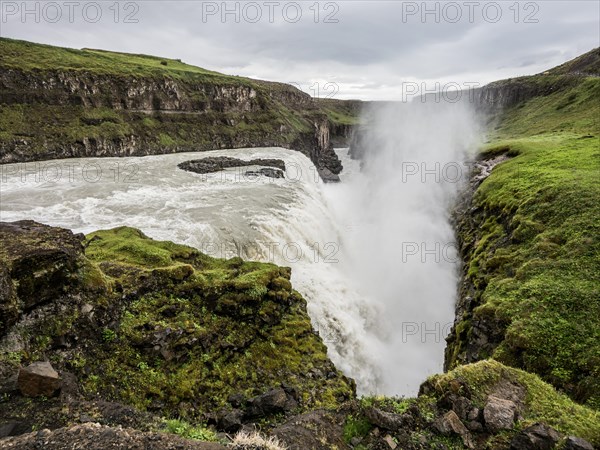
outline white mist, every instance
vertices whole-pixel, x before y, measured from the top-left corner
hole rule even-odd
[[[342,270],[378,313],[376,318],[370,317],[366,332],[378,346],[368,350],[375,357],[379,374],[377,386],[359,386],[360,392],[393,395],[414,395],[427,376],[442,370],[446,337],[453,321],[459,271],[459,261],[449,211],[467,175],[467,156],[479,143],[478,125],[468,105],[440,103],[424,104],[418,100],[412,103],[387,104],[368,111],[365,119],[370,123],[361,170],[345,177],[340,185],[327,187],[329,202],[340,222],[347,230],[343,244]]]

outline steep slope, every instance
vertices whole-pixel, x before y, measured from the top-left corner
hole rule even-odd
[[[497,81],[475,90],[471,99],[479,111],[490,114],[500,114],[507,108],[511,108],[536,97],[545,97],[570,88],[576,88],[584,78],[595,78],[600,76],[600,48],[597,48],[557,67],[534,76],[527,76]],[[464,94],[463,98],[470,98]]]
[[[598,49],[541,75],[494,83],[487,91],[504,107],[491,122],[495,124],[481,158],[504,154],[511,158],[495,168],[489,177],[479,186],[458,220],[458,235],[464,260],[463,279],[454,330],[449,338],[446,356],[446,368],[490,357],[509,365],[535,373],[581,402],[600,409],[600,79],[598,75]]]
[[[289,85],[224,75],[185,64],[180,61],[144,55],[134,55],[95,50],[74,50],[1,38],[0,46],[0,163],[84,156],[123,156],[261,146],[283,146],[304,152],[319,168],[338,174],[342,166],[332,149],[328,116],[308,95]]]

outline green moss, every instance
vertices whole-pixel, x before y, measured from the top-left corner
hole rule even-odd
[[[195,426],[185,421],[178,419],[166,420],[166,429],[169,433],[176,434],[184,438],[196,440],[218,442],[218,439],[215,433],[211,430],[203,426]]]
[[[269,264],[210,258],[189,247],[150,239],[138,230],[122,227],[88,234],[86,255],[110,277],[117,291],[129,292],[135,298],[122,309],[117,329],[104,332],[88,371],[94,376],[85,376],[87,392],[101,392],[143,409],[160,407],[169,416],[198,417],[204,412],[226,405],[227,397],[233,393],[242,393],[250,398],[284,382],[308,394],[301,404],[301,409],[316,407],[334,408],[353,395],[353,387],[336,370],[328,359],[326,347],[313,331],[303,298],[291,289],[289,269]],[[336,376],[325,380],[309,377],[307,371],[313,367]]]
[[[538,96],[505,112],[483,151],[486,157],[508,152],[513,157],[495,168],[490,176],[480,185],[473,198],[474,224],[460,239],[465,243],[468,281],[475,289],[475,309],[465,319],[465,326],[473,318],[498,325],[504,332],[504,339],[491,355],[480,354],[480,358],[491,356],[502,362],[538,374],[545,380],[566,391],[577,400],[598,408],[600,401],[600,203],[600,83],[599,78],[571,77],[562,81],[561,76],[553,75],[546,78],[525,81],[550,87],[548,94]],[[451,367],[459,361],[463,343],[470,337],[460,325],[454,330],[457,338],[449,351]]]
[[[508,381],[523,386],[526,391],[523,419],[517,424],[517,428],[523,428],[536,422],[543,422],[553,427],[564,434],[582,437],[598,446],[600,442],[600,413],[590,408],[578,404],[562,393],[558,392],[549,384],[541,380],[538,376],[521,370],[508,367],[494,360],[487,360],[472,364],[460,366],[452,371],[442,375],[436,375],[429,380],[439,392],[447,391],[452,380],[460,380],[467,383],[473,396],[473,400],[480,405],[484,405],[488,395],[493,392],[495,387],[500,380]]]

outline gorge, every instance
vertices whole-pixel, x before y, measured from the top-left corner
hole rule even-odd
[[[291,449],[542,448],[528,445],[540,438],[548,448],[590,448],[600,445],[598,350],[598,112],[600,56],[597,49],[543,74],[494,83],[476,92],[475,104],[442,104],[419,99],[407,105],[314,100],[290,86],[221,75],[159,58],[123,54],[91,50],[75,51],[2,39],[0,67],[1,246],[0,425],[7,448],[24,448],[42,438],[62,446],[101,434],[97,449],[128,439],[156,440],[151,433],[166,431],[197,441],[166,440],[162,447],[257,449],[236,444],[226,434],[257,429]],[[61,388],[41,397],[23,396],[22,373],[43,360],[59,371]],[[224,163],[226,157],[250,162],[252,166]],[[260,172],[270,167],[282,171],[282,178]],[[114,430],[128,426],[127,438]],[[204,170],[213,163],[224,170]]]

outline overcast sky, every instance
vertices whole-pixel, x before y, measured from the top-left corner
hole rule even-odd
[[[483,84],[498,79],[541,72],[600,45],[600,2],[596,0],[519,2],[512,1],[418,2],[383,1],[292,2],[282,1],[230,2],[175,1],[93,2],[69,0],[52,2],[25,2],[1,0],[0,36],[77,48],[89,47],[178,58],[185,62],[225,73],[298,84],[306,92],[323,96],[380,100],[401,98],[406,90],[448,89],[473,83]]]

